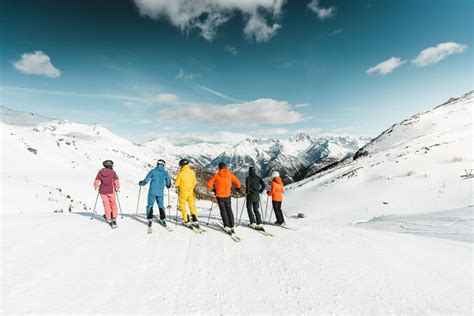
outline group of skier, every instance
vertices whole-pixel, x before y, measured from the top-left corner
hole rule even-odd
[[[242,185],[239,180],[227,167],[222,161],[218,166],[218,172],[211,177],[207,184],[208,189],[215,195],[223,223],[222,228],[231,236],[235,234],[235,222],[231,202],[231,190],[234,185],[239,193]],[[179,164],[180,169],[174,182],[178,192],[179,209],[181,212],[184,225],[192,229],[201,229],[199,225],[198,214],[195,203],[195,187],[197,183],[196,173],[191,169],[188,159],[180,159]],[[157,203],[159,212],[159,223],[166,228],[166,215],[164,203],[164,188],[170,189],[172,184],[168,173],[165,168],[165,160],[159,159],[155,168],[149,171],[145,178],[137,183],[142,187],[150,183],[146,208],[146,215],[150,232],[154,216],[153,204]],[[117,213],[116,193],[120,188],[119,178],[113,168],[113,163],[110,159],[103,162],[103,168],[99,171],[94,182],[94,188],[99,191],[104,207],[104,218],[113,228],[117,227]],[[250,167],[245,182],[246,205],[251,228],[264,232],[262,216],[259,210],[260,203],[260,195],[265,189],[265,184],[262,178],[257,175],[254,167]],[[272,204],[276,219],[275,225],[286,226],[281,208],[283,188],[283,182],[278,173],[273,171],[271,185],[267,193],[272,200]],[[187,207],[192,214],[189,219]]]

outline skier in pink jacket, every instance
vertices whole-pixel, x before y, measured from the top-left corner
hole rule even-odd
[[[116,220],[118,212],[117,209],[116,197],[115,192],[120,190],[120,185],[118,177],[116,173],[113,169],[113,161],[107,160],[102,163],[104,168],[99,171],[96,177],[94,183],[94,187],[96,191],[98,188],[104,206],[105,218],[110,225],[114,228],[118,226]]]

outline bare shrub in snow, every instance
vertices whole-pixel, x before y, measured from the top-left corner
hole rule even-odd
[[[408,177],[415,175],[417,173],[414,171],[408,171],[407,174]]]
[[[455,156],[452,158],[452,162],[460,162],[464,160],[463,157],[459,156]]]

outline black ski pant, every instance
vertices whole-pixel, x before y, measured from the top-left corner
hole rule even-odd
[[[281,208],[282,202],[280,201],[273,201],[272,199],[272,203],[276,218],[278,224],[281,224],[285,222]]]
[[[219,207],[221,216],[223,223],[224,227],[228,227],[233,228],[234,226],[234,216],[231,205],[231,197],[221,198],[217,197],[217,203]]]
[[[163,208],[159,208],[160,218],[161,219],[163,220],[166,219],[166,214]],[[151,207],[148,212],[147,215],[147,219],[149,220],[153,219],[153,207]]]
[[[248,215],[251,224],[253,223],[262,224],[262,220],[261,215],[259,211],[259,202],[252,202],[248,200],[247,201],[246,203]]]

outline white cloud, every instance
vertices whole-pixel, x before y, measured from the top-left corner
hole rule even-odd
[[[176,76],[177,79],[181,79],[188,80],[192,81],[192,80],[200,78],[201,76],[199,73],[187,72],[182,69],[181,68],[179,72]]]
[[[268,23],[267,18],[277,20],[281,14],[281,10],[285,0],[204,0],[133,0],[138,8],[141,15],[149,17],[153,19],[166,19],[173,25],[186,33],[193,29],[197,29],[200,35],[208,41],[212,41],[217,35],[218,28],[227,22],[236,12],[240,12],[243,17],[245,25],[244,32],[248,38],[255,38],[256,41],[266,41],[272,38],[276,33],[280,25],[276,23]]]
[[[226,45],[224,48],[224,50],[235,56],[236,54],[237,56],[238,52],[236,48],[230,45]]]
[[[421,51],[416,58],[412,60],[412,63],[418,67],[423,67],[432,64],[436,64],[450,55],[463,53],[468,47],[467,45],[460,44],[453,42],[446,42],[438,44],[434,47],[430,47]]]
[[[305,108],[311,105],[310,103],[306,102],[307,103],[303,103],[295,104],[294,107],[297,108]]]
[[[282,25],[275,23],[271,25],[268,25],[265,19],[261,16],[257,14],[252,14],[246,25],[244,29],[244,33],[248,39],[253,39],[257,42],[265,42],[269,40],[276,35],[277,31]]]
[[[375,66],[369,68],[366,72],[369,75],[378,74],[382,75],[386,75],[392,72],[392,71],[406,63],[406,60],[401,60],[401,58],[397,57],[391,57],[391,58],[380,63]]]
[[[321,7],[319,3],[321,1],[317,0],[311,0],[308,6],[309,9],[316,13],[317,16],[320,20],[324,20],[333,17],[335,14],[337,9],[335,6],[331,6],[327,8],[325,8]]]
[[[283,135],[287,135],[291,133],[288,129],[282,128],[268,128],[266,129],[260,129],[254,132],[257,135],[263,137],[273,137]]]
[[[57,78],[61,76],[61,71],[55,67],[52,64],[49,56],[42,51],[36,51],[32,53],[26,53],[22,54],[20,59],[12,65],[19,71],[25,74],[41,75],[52,78]]]
[[[233,143],[237,143],[245,139],[250,138],[255,138],[250,135],[243,133],[226,131],[222,131],[210,133],[202,132],[186,132],[186,133],[170,131],[164,131],[162,130],[158,132],[155,131],[144,134],[149,139],[163,138],[170,142],[174,145],[178,146],[202,143],[203,142],[218,144],[221,143],[226,144]]]
[[[302,114],[293,110],[293,106],[287,102],[270,99],[258,99],[253,101],[223,105],[197,105],[176,109],[167,109],[160,112],[161,118],[171,120],[196,120],[207,123],[240,124],[292,124],[304,121],[307,118]]]
[[[153,104],[170,104],[177,103],[179,99],[175,94],[165,93],[161,94],[159,94],[149,100],[148,103]]]

